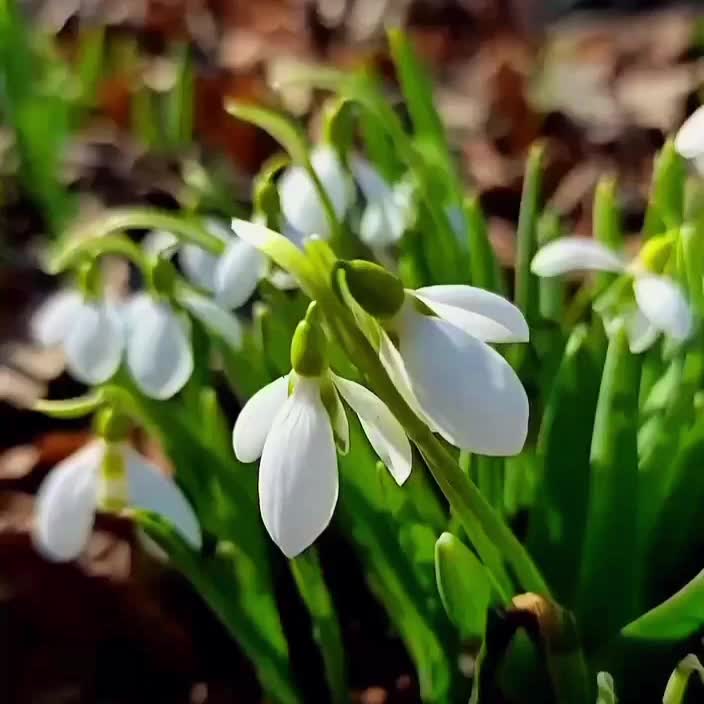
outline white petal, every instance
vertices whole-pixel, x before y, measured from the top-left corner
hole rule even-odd
[[[329,223],[323,206],[310,176],[302,166],[291,166],[282,174],[278,184],[282,212],[285,218],[297,230],[307,236],[314,234],[324,237],[329,235]],[[311,157],[312,166],[329,197],[337,217],[342,219],[350,205],[353,197],[351,180],[333,149],[327,146],[314,148]]]
[[[97,471],[104,452],[104,444],[100,441],[91,443],[64,460],[52,469],[40,486],[36,500],[36,510],[33,538],[34,545],[46,559],[57,561],[69,561],[79,556],[89,540],[94,522],[97,498]]]
[[[167,303],[150,300],[140,304],[140,319],[130,330],[127,341],[127,363],[137,385],[144,394],[154,399],[163,400],[169,398],[182,389],[192,374],[194,363],[189,337],[182,322]]]
[[[241,349],[243,336],[241,323],[236,316],[221,307],[210,298],[191,291],[182,291],[177,294],[178,301],[199,321],[209,330],[220,337],[230,346],[234,349]]]
[[[676,136],[674,144],[675,148],[679,154],[688,159],[693,159],[698,157],[704,155],[704,105],[695,111],[684,123],[680,128]]]
[[[168,520],[187,542],[196,548],[200,547],[202,540],[200,527],[194,511],[189,502],[175,482],[164,474],[144,457],[126,445],[124,449],[128,478],[129,506],[153,512]]]
[[[374,201],[387,199],[392,197],[392,188],[373,166],[365,159],[358,156],[353,156],[350,161],[350,166],[356,180],[364,196],[367,201]]]
[[[318,381],[299,377],[292,395],[286,401],[274,420],[263,449],[259,475],[260,508],[264,524],[273,540],[287,557],[292,558],[310,546],[330,522],[338,498],[338,478],[336,453],[330,421],[320,398]]]
[[[487,455],[503,456],[514,455],[521,451],[526,438],[529,412],[527,396],[520,381],[511,367],[501,355],[487,345],[468,334],[448,321],[422,315],[408,308],[400,332],[400,351],[416,396],[427,415],[431,417],[444,437],[452,444],[460,448]]]
[[[693,319],[690,307],[680,286],[669,278],[653,275],[643,275],[635,277],[634,288],[636,301],[644,316],[657,328],[677,340],[685,340],[690,336],[693,324]]]
[[[414,412],[434,432],[438,432],[438,428],[421,407],[412,388],[404,362],[399,352],[386,333],[382,330],[379,352],[380,360],[392,382],[406,403]]]
[[[624,270],[626,263],[620,254],[610,249],[594,239],[586,237],[563,237],[546,245],[539,250],[532,261],[531,270],[534,274],[543,277],[553,276],[575,271],[598,270],[596,271],[619,272]]]
[[[410,443],[402,426],[386,405],[368,389],[361,385],[332,374],[335,385],[344,399],[358,416],[364,432],[373,448],[400,486],[409,478],[412,466],[412,452]]]
[[[214,290],[216,268],[218,264],[219,257],[193,244],[186,244],[181,247],[178,257],[180,266],[188,279],[197,286],[209,291]],[[208,232],[227,244],[233,236],[230,230],[219,221],[209,218],[206,222]]]
[[[75,378],[87,384],[97,384],[105,382],[116,372],[120,365],[124,347],[124,331],[122,321],[111,305],[105,302],[86,302],[82,303],[74,313],[70,328],[64,340],[64,347],[68,369]]]
[[[385,247],[390,246],[398,242],[405,232],[408,220],[408,214],[400,207],[391,200],[368,203],[362,215],[360,226],[360,239],[371,247]]]
[[[659,331],[643,314],[637,307],[626,319],[625,323],[629,344],[630,351],[634,354],[639,354],[650,348],[657,338]]]
[[[215,273],[219,258],[207,251],[193,244],[185,244],[179,251],[178,256],[178,260],[181,267],[188,280],[197,286],[209,291],[214,290],[215,277]]]
[[[266,438],[270,430],[275,417],[285,402],[288,396],[288,375],[279,378],[257,391],[247,402],[240,412],[235,423],[233,431],[233,446],[236,457],[242,462],[253,462],[261,456]]]
[[[421,288],[414,292],[417,296],[441,317],[448,320],[472,335],[486,342],[527,342],[529,338],[529,327],[520,309],[506,299],[494,293],[476,287],[461,285],[438,285]]]
[[[83,301],[82,297],[76,290],[64,289],[52,294],[35,312],[31,318],[30,325],[32,337],[40,344],[47,347],[57,345],[63,342],[67,331]]]
[[[263,275],[267,260],[256,248],[238,237],[228,244],[225,252],[220,259],[215,270],[215,281],[214,290],[217,303],[226,309],[236,309],[245,304],[253,294],[259,281]]]
[[[162,255],[165,251],[179,244],[178,238],[171,232],[164,230],[153,230],[148,233],[142,241],[142,249],[148,254],[154,256]]]

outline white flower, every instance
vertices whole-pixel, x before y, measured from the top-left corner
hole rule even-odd
[[[690,160],[694,160],[698,170],[701,171],[704,166],[704,105],[695,111],[684,123],[680,128],[675,138],[674,146],[677,152],[683,157]]]
[[[77,558],[88,543],[92,530],[96,512],[100,510],[112,510],[113,506],[130,507],[155,512],[168,520],[192,546],[198,548],[201,544],[201,532],[196,516],[187,500],[173,481],[161,473],[159,469],[124,443],[109,444],[101,439],[89,444],[54,467],[41,484],[37,497],[33,539],[36,547],[46,558],[55,561],[68,561]],[[109,454],[109,472],[101,471]]]
[[[63,289],[52,295],[33,315],[30,322],[31,333],[37,342],[47,347],[63,345],[67,366],[73,377],[86,384],[100,384],[111,378],[120,366],[124,348],[124,331],[117,307],[108,302],[85,298],[77,290]]]
[[[615,252],[592,238],[582,237],[565,237],[554,241],[542,248],[533,259],[531,269],[536,275],[546,277],[564,274],[569,272],[590,270],[631,274],[633,278],[634,306],[626,313],[625,322],[631,351],[636,354],[645,351],[654,343],[661,332],[678,341],[685,341],[692,332],[693,318],[691,309],[680,286],[669,277],[653,274],[644,269],[638,261],[629,262],[619,253]]]
[[[210,218],[206,223],[209,232],[225,244],[225,250],[222,255],[216,256],[194,244],[179,244],[179,240],[171,233],[163,231],[154,231],[145,238],[144,248],[154,255],[161,254],[172,247],[177,246],[179,263],[186,277],[197,286],[213,294],[215,303],[225,310],[234,310],[244,305],[255,292],[258,282],[266,275],[268,268],[267,259],[255,248],[240,238],[231,230]]]
[[[370,163],[354,155],[351,159],[351,167],[357,182],[367,202],[360,223],[360,240],[373,247],[386,247],[398,242],[410,224],[413,215],[412,206],[413,187],[409,181],[401,181],[393,185],[388,184]]]
[[[138,387],[145,395],[158,400],[168,399],[180,391],[190,378],[194,368],[194,364],[189,327],[186,319],[177,313],[168,302],[156,299],[143,291],[132,296],[125,308],[126,364]]]
[[[312,544],[330,522],[338,498],[338,476],[333,423],[323,401],[325,390],[332,391],[332,404],[339,404],[338,393],[358,416],[363,429],[371,445],[399,484],[405,482],[411,472],[412,456],[410,444],[402,427],[383,402],[363,386],[325,371],[320,377],[305,377],[290,373],[293,390],[289,396],[289,377],[282,377],[263,388],[250,399],[241,411],[233,430],[233,444],[236,456],[243,462],[251,462],[261,457],[259,476],[260,509],[265,527],[274,541],[288,557],[294,557]],[[343,435],[349,433],[343,409],[341,421],[335,424],[337,432]],[[340,440],[344,446],[349,440],[343,436]]]
[[[324,207],[314,183],[309,174],[303,166],[295,165],[286,169],[278,181],[278,188],[282,213],[287,223],[304,236],[316,235],[324,238],[330,236],[330,224]],[[354,200],[353,183],[333,148],[327,145],[319,145],[312,150],[310,158],[311,164],[330,200],[333,210],[341,221]]]
[[[498,295],[471,286],[450,285],[427,287],[407,292],[403,307],[387,327],[398,338],[398,350],[386,339],[382,344],[381,359],[405,399],[427,424],[454,446],[481,454],[496,456],[514,455],[521,451],[527,435],[529,408],[526,392],[513,369],[503,357],[486,343],[525,342],[529,339],[528,326],[520,310]],[[435,316],[420,310],[419,302],[425,305]]]

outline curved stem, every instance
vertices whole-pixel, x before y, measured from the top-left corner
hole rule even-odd
[[[52,261],[50,268],[52,273],[57,274],[75,265],[82,259],[88,257],[95,258],[108,255],[120,255],[131,261],[145,274],[150,270],[150,265],[144,252],[139,246],[124,236],[116,234],[111,234],[102,237],[86,239],[68,248]]]
[[[215,255],[223,254],[226,244],[210,233],[197,221],[155,209],[137,208],[115,209],[92,222],[80,226],[75,233],[79,243],[68,248],[56,257],[51,268],[55,271],[61,271],[74,262],[77,255],[94,252],[93,247],[99,247],[98,242],[102,242],[109,237],[128,230],[167,230],[183,241],[196,245]],[[125,255],[139,265],[133,251],[128,251],[127,246],[124,251],[111,252]],[[135,248],[141,252],[135,244]]]

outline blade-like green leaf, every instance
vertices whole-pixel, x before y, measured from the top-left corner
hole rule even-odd
[[[534,145],[530,151],[526,165],[517,233],[517,251],[515,267],[515,299],[529,323],[534,322],[537,318],[538,302],[538,279],[530,272],[530,264],[536,251],[537,239],[537,227],[541,206],[544,150],[541,145]]]
[[[634,614],[637,540],[637,524],[638,458],[637,454],[639,359],[630,353],[625,330],[621,329],[612,338],[609,345],[598,398],[591,449],[591,470],[587,522],[577,601],[577,614],[587,648],[616,632]]]
[[[599,390],[602,360],[600,352],[591,342],[588,329],[580,325],[573,332],[569,340],[544,412],[538,443],[538,453],[544,470],[536,491],[536,503],[531,514],[528,544],[530,552],[535,555],[559,602],[569,607],[574,604],[575,592],[580,564],[589,502],[590,468],[590,451]]]

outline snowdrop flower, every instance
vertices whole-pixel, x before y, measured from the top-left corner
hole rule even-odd
[[[635,304],[627,313],[624,320],[629,340],[629,347],[634,354],[643,352],[655,342],[659,334],[663,333],[678,341],[685,341],[692,333],[693,321],[692,312],[680,286],[671,278],[653,273],[647,270],[639,259],[629,262],[623,256],[591,238],[583,237],[564,237],[550,243],[537,252],[530,269],[537,275],[543,277],[554,276],[576,271],[590,270],[628,274],[633,277],[633,291]]]
[[[282,213],[286,221],[294,230],[304,236],[315,235],[325,238],[330,235],[330,224],[325,210],[313,181],[303,166],[295,165],[287,168],[278,180],[278,188]],[[354,190],[352,181],[333,148],[328,145],[319,145],[312,150],[310,158],[312,167],[326,191],[338,220],[343,219],[354,199]]]
[[[393,186],[386,182],[371,164],[364,159],[355,156],[351,158],[351,168],[357,182],[367,202],[360,223],[360,239],[371,247],[386,247],[398,243],[411,221],[413,213],[412,208],[413,187],[409,181],[401,181]]]
[[[145,395],[158,400],[170,399],[183,388],[192,375],[194,364],[188,321],[174,309],[167,300],[157,299],[144,291],[132,296],[125,307],[124,320],[126,359],[127,367],[139,388]],[[188,299],[184,297],[184,306]]]
[[[411,446],[402,427],[385,404],[364,386],[338,376],[328,369],[324,359],[324,339],[322,331],[314,332],[309,322],[303,321],[297,330],[292,347],[294,371],[264,387],[249,400],[240,413],[233,430],[233,450],[240,461],[252,462],[261,457],[259,473],[259,494],[261,515],[267,531],[285,555],[292,558],[310,546],[329,524],[338,498],[338,477],[335,436],[344,448],[348,443],[348,421],[340,401],[340,396],[357,415],[371,445],[399,485],[406,481],[411,471],[412,459]],[[295,352],[300,339],[308,336],[308,345],[298,361]]]
[[[196,516],[187,500],[173,481],[161,473],[159,469],[126,444],[105,441],[101,439],[91,443],[61,462],[51,470],[41,485],[37,497],[33,538],[35,546],[48,559],[54,561],[69,561],[78,557],[88,543],[97,511],[106,510],[115,512],[127,507],[155,512],[170,521],[186,541],[196,548],[201,546],[201,532]]]
[[[32,337],[40,344],[47,347],[63,346],[68,370],[74,378],[86,384],[100,384],[112,377],[120,365],[124,349],[124,331],[117,306],[109,302],[86,297],[76,290],[63,289],[49,297],[32,316],[30,323]]]
[[[387,370],[408,403],[427,424],[454,446],[480,454],[495,456],[515,455],[521,451],[527,435],[529,410],[527,395],[518,377],[506,360],[487,343],[525,342],[529,339],[529,328],[520,310],[504,298],[479,288],[461,285],[438,285],[405,292],[402,307],[384,326],[398,344],[393,345],[388,337],[382,339],[381,358]]]
[[[154,231],[148,235],[144,246],[151,254],[158,255],[177,245],[179,263],[186,277],[197,286],[212,294],[217,305],[225,310],[234,310],[242,306],[252,297],[260,280],[266,276],[269,266],[267,260],[257,249],[238,237],[235,232],[211,219],[207,222],[208,232],[225,243],[225,250],[222,255],[216,256],[194,244],[179,244],[179,240],[171,233],[163,231]]]
[[[695,161],[695,165],[700,172],[704,169],[704,105],[695,111],[683,124],[676,135],[674,145],[677,152],[686,159]]]

